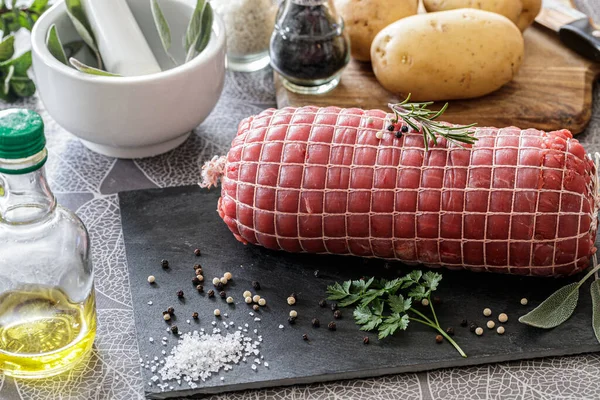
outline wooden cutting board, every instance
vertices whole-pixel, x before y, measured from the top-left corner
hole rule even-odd
[[[476,99],[451,101],[450,106],[442,118],[446,121],[459,124],[466,124],[477,122],[479,126],[491,126],[502,127],[514,125],[523,128],[532,128],[551,130],[566,128],[575,133],[583,132],[591,117],[592,93],[594,80],[600,75],[600,66],[580,56],[563,45],[555,33],[539,26],[534,26],[525,31],[525,56],[523,64],[515,79],[494,93]],[[278,107],[313,105],[386,109],[389,102],[398,102],[401,97],[389,92],[379,85],[371,69],[370,63],[360,63],[353,60],[343,73],[341,82],[337,88],[330,92],[322,95],[301,95],[289,92],[283,86],[279,77],[275,72],[275,81]]]

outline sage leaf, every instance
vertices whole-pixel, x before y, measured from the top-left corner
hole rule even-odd
[[[6,96],[7,95],[9,94],[10,86],[10,82],[13,76],[15,71],[15,67],[11,65],[8,70],[8,72],[5,78],[3,86],[3,92]]]
[[[46,42],[47,47],[51,54],[59,61],[68,66],[69,64],[68,60],[61,42],[55,25],[53,24],[50,28],[47,35]]]
[[[14,54],[14,43],[15,39],[13,35],[10,35],[3,39],[0,43],[0,62],[3,61],[9,60]]]
[[[67,8],[67,12],[76,30],[82,39],[94,52],[98,63],[98,68],[102,68],[102,61],[91,26],[82,6],[81,0],[65,0]]]
[[[120,77],[120,75],[115,74],[96,68],[87,65],[72,57],[69,60],[70,64],[76,69],[81,72],[93,75],[101,76],[116,77]]]
[[[205,49],[209,42],[212,30],[213,16],[212,8],[208,2],[204,0],[197,0],[197,4],[188,26],[185,39],[186,57],[186,62],[190,61],[194,56],[195,54],[200,53]]]
[[[579,292],[580,282],[575,282],[561,288],[555,292],[537,307],[525,315],[519,318],[519,322],[532,326],[545,329],[551,329],[561,324],[571,317],[577,305],[579,297]]]
[[[23,77],[18,77],[14,76],[10,82],[10,86],[12,90],[17,96],[22,97],[29,97],[33,95],[36,91],[36,87],[34,83],[31,79]]]
[[[161,42],[166,53],[174,64],[179,65],[169,51],[172,43],[171,33],[169,25],[159,5],[158,0],[151,0],[151,9],[153,17]]]
[[[13,65],[15,69],[14,72],[16,76],[27,76],[27,72],[32,64],[32,58],[31,51],[28,51],[15,58],[6,61],[0,62],[0,69],[6,69]]]
[[[596,280],[591,283],[590,289],[592,300],[592,323],[595,335],[598,341],[600,342],[600,280]]]

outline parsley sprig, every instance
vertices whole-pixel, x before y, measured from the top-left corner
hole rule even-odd
[[[441,274],[432,272],[423,273],[418,269],[402,277],[391,280],[372,278],[347,281],[329,286],[327,290],[329,300],[338,301],[338,307],[356,306],[352,315],[362,331],[377,331],[379,339],[392,335],[399,330],[406,330],[411,321],[419,322],[437,331],[448,340],[463,357],[467,357],[458,344],[441,328],[431,300],[431,294],[437,289],[442,278]],[[430,307],[431,318],[412,306],[416,303],[420,304],[423,299],[427,299]]]

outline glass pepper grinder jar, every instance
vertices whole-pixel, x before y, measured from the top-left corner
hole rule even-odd
[[[349,39],[344,30],[344,24],[342,18],[337,14],[333,5],[333,0],[284,0],[280,6],[270,44],[271,65],[282,77],[284,86],[291,91],[304,94],[320,94],[332,90],[338,85],[342,71],[350,59],[350,48]]]
[[[21,378],[38,378],[51,376],[69,370],[90,352],[96,334],[96,313],[89,236],[84,224],[75,214],[58,205],[46,179],[44,165],[47,159],[43,121],[37,113],[29,110],[12,109],[0,112],[0,373]]]

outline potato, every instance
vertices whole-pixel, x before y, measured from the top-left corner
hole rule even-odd
[[[522,0],[522,11],[518,21],[517,20],[517,25],[521,31],[523,31],[532,24],[535,18],[541,10],[542,0]]]
[[[374,39],[371,49],[372,66],[377,79],[383,87],[392,92],[404,95],[411,93],[413,100],[424,101],[473,98],[493,92],[513,79],[519,69],[523,58],[524,42],[520,31],[510,20],[503,16],[486,11],[466,8],[407,17],[384,28]]]
[[[427,12],[447,11],[448,10],[463,8],[474,8],[492,12],[503,15],[516,24],[519,20],[523,7],[522,0],[423,0],[424,5]]]
[[[371,44],[374,38],[379,31],[388,25],[400,19],[417,13],[418,4],[418,0],[335,0],[334,5],[343,18],[345,23],[345,29],[349,33],[351,44],[351,55],[356,59],[360,61],[369,61]]]

